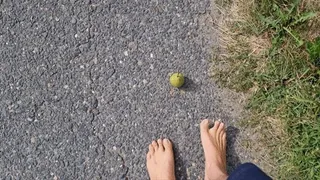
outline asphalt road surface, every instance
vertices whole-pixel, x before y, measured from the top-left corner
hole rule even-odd
[[[109,180],[128,179],[139,180],[148,178],[146,169],[145,160],[148,144],[153,140],[161,137],[171,139],[174,145],[177,179],[198,179],[203,177],[204,159],[200,143],[199,124],[202,118],[222,118],[228,125],[232,119],[229,115],[230,109],[221,107],[225,100],[209,75],[210,60],[213,56],[213,47],[218,45],[217,37],[214,33],[213,6],[209,0],[86,0],[82,1],[72,0],[0,0],[0,170],[0,179],[105,179]],[[188,78],[184,87],[180,90],[170,87],[168,77],[172,72],[183,72]],[[231,158],[229,166],[234,165],[237,158]]]

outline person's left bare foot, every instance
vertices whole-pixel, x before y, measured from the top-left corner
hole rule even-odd
[[[172,144],[168,139],[161,140],[163,139],[158,139],[157,141],[153,141],[149,146],[149,151],[146,158],[147,160],[147,167],[150,179],[151,180],[175,180],[174,163],[174,158]]]

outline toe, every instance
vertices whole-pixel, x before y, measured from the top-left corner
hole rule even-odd
[[[222,142],[224,143],[222,143],[224,150],[226,148],[226,144],[227,142],[226,137],[226,133],[224,132],[222,136]]]
[[[209,121],[210,120],[207,119],[203,120],[200,124],[200,126],[201,132],[207,132],[209,128]]]
[[[163,141],[163,145],[166,151],[167,150],[168,150],[172,149],[172,144],[170,140],[168,139],[164,139]]]
[[[149,147],[149,152],[147,153],[151,153],[149,154],[153,155],[155,150],[152,144],[150,144]]]
[[[217,131],[218,131],[220,137],[221,134],[222,135],[223,132],[225,132],[225,124],[224,123],[220,123],[220,124]]]
[[[221,123],[221,122],[216,120],[214,123],[214,125],[209,131],[212,136],[216,136],[216,134]]]
[[[220,124],[216,133],[216,138],[218,142],[222,142],[222,135],[224,131],[225,126],[224,123],[220,123]],[[219,143],[221,146],[223,145]]]
[[[219,130],[218,129],[220,126],[221,122],[217,120],[216,120],[214,124],[214,127],[211,129],[215,130]]]
[[[159,147],[160,148],[158,149],[163,151],[164,150],[163,141],[162,139],[158,139],[157,142]]]
[[[154,149],[155,152],[159,147],[157,142],[155,140],[154,142],[153,140],[152,145]]]

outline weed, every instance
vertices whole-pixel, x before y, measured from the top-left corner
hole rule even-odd
[[[284,8],[280,8],[277,2],[274,2],[270,4],[268,8],[271,8],[271,11],[266,11],[269,13],[262,14],[258,14],[259,19],[264,22],[265,27],[263,28],[267,29],[270,28],[274,30],[272,40],[273,50],[281,45],[286,37],[284,36],[289,35],[296,41],[297,46],[301,46],[304,44],[303,40],[299,37],[298,33],[294,30],[298,26],[317,15],[313,12],[308,12],[300,13],[300,11],[298,11],[299,3],[300,5],[300,0],[294,0],[294,1]]]
[[[309,56],[314,65],[314,66],[319,67],[320,67],[320,37],[319,37],[314,41],[316,42],[308,42],[307,45],[307,49],[306,47],[308,54],[309,52]]]

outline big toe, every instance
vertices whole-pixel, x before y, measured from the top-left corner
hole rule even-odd
[[[207,119],[206,119],[202,120],[202,122],[200,123],[200,127],[201,133],[203,132],[207,132],[209,128],[209,120]]]

